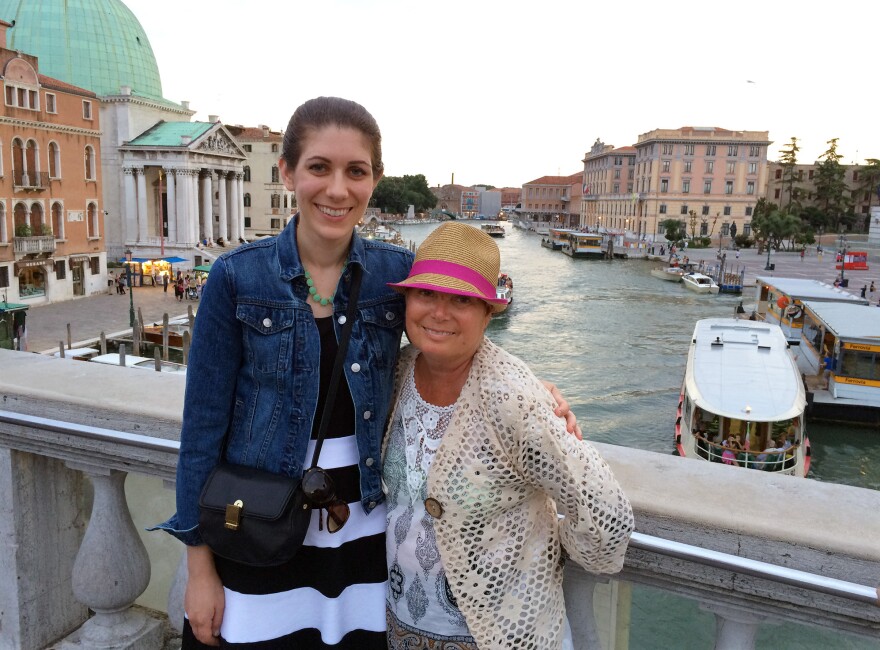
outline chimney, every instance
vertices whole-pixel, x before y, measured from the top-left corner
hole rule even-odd
[[[182,100],[180,103],[184,110],[189,110],[189,100]]]
[[[218,115],[209,115],[208,118],[208,122],[213,123],[215,123],[219,121],[219,119]]]
[[[188,146],[191,142],[192,138],[188,135],[181,135],[180,137],[181,145],[184,146]]]
[[[120,94],[124,96],[130,96],[132,91],[131,86],[126,85],[122,85],[121,87],[120,85]]]
[[[266,125],[261,125],[262,130],[264,139],[269,137],[269,127]]]

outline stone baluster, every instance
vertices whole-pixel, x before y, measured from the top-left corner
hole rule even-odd
[[[160,621],[130,607],[147,587],[150,579],[150,560],[132,520],[124,494],[125,472],[92,466],[81,466],[69,463],[70,467],[84,472],[91,479],[94,489],[94,499],[90,520],[73,566],[72,579],[73,592],[78,601],[88,606],[96,614],[62,642],[61,650],[72,650],[76,648],[112,648],[116,650],[162,647],[163,626]]]
[[[758,625],[768,618],[764,615],[757,614],[742,607],[717,603],[701,603],[700,608],[715,614],[716,620],[716,634],[714,650],[753,650],[758,629]]]
[[[580,570],[566,571],[563,586],[568,621],[571,628],[574,648],[603,648],[600,639],[594,609],[594,594],[596,585],[600,583],[607,584],[609,579],[596,576]]]

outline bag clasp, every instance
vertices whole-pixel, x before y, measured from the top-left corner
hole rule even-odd
[[[225,521],[224,528],[235,531],[239,528],[243,504],[243,500],[237,500],[231,504],[227,504],[225,512]]]

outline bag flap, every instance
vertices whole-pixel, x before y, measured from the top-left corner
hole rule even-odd
[[[199,500],[200,507],[212,510],[225,511],[226,507],[238,501],[242,501],[242,516],[266,519],[276,519],[282,515],[293,498],[299,485],[299,480],[250,467],[226,464],[219,464],[208,478]]]

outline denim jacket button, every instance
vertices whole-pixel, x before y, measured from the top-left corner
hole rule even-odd
[[[369,501],[368,508],[371,510],[375,508],[377,504],[375,501],[371,501],[370,503]]]
[[[341,325],[343,325],[346,323],[346,319],[347,320],[345,315],[341,315],[338,319],[338,323]]]
[[[364,412],[363,417],[364,420],[368,420],[370,419],[372,415],[371,411],[368,410]]]
[[[357,373],[359,372],[361,368],[360,364],[356,363],[352,363],[351,368],[352,372]]]
[[[374,463],[374,459],[372,458],[367,458],[365,461],[365,465],[368,467],[372,467]]]
[[[395,316],[394,313],[389,311],[390,312],[386,312],[385,317],[388,321],[394,320]]]
[[[272,325],[272,320],[269,318],[264,318],[262,322],[262,325],[266,328],[270,328]]]

